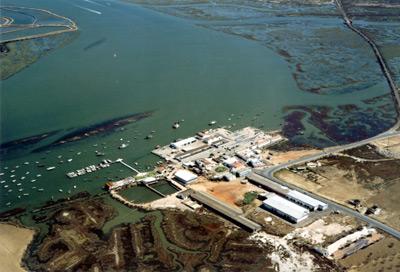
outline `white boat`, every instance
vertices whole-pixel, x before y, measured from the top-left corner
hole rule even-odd
[[[26,196],[29,196],[29,193],[25,193],[22,195]]]
[[[18,191],[22,192],[23,190],[23,188],[20,188]]]
[[[11,173],[14,173],[15,172],[14,168],[12,171],[11,169]]]
[[[16,176],[14,175],[9,176],[12,178],[13,178]]]
[[[0,182],[2,184],[6,182],[7,181],[3,180],[1,181]]]
[[[63,192],[63,190],[61,189],[57,190],[60,192]]]
[[[37,179],[32,179],[31,182],[35,182],[36,180]]]
[[[28,171],[24,174],[29,175],[31,173]]]
[[[36,177],[41,177],[41,174],[37,174]]]
[[[212,125],[214,125],[218,122],[214,120],[213,120],[209,122],[210,127]]]
[[[15,185],[17,186],[21,186],[23,184],[19,183],[17,184]]]
[[[29,162],[24,162],[25,165],[29,165]]]
[[[5,174],[2,172],[1,171],[0,176],[3,176]]]
[[[129,147],[127,146],[129,145],[124,143],[120,145],[119,148],[119,149],[123,149],[127,147]]]
[[[72,187],[75,189],[78,187],[75,185]]]
[[[49,171],[53,170],[57,167],[53,166],[50,166],[52,167],[47,167],[46,170]]]
[[[42,192],[45,190],[43,188],[39,188],[38,190],[37,188],[37,191]]]
[[[24,180],[25,178],[25,176],[23,176],[19,179]]]
[[[68,159],[67,162],[70,162],[74,159]]]
[[[179,122],[175,122],[172,127],[175,129],[178,129],[180,126]]]
[[[7,202],[6,205],[6,206],[10,206],[11,204],[11,202]]]
[[[7,188],[9,187],[9,185],[5,185],[2,187]]]

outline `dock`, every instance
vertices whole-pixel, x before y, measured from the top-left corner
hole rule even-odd
[[[242,210],[238,208],[232,207],[219,200],[211,195],[207,193],[198,191],[190,190],[189,194],[191,198],[199,202],[223,215],[241,227],[251,231],[257,231],[261,229],[260,225],[246,218],[243,214]]]
[[[138,174],[142,173],[133,167],[124,162],[123,159],[118,159],[114,162],[116,163],[120,163],[130,169],[134,171],[134,173],[135,171],[137,175]]]

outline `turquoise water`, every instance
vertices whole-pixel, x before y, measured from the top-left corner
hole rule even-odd
[[[67,172],[100,162],[104,158],[115,159],[120,157],[129,163],[137,162],[139,168],[144,169],[154,164],[157,159],[149,153],[158,144],[162,145],[180,137],[186,137],[206,127],[210,120],[217,120],[219,125],[234,125],[238,127],[249,125],[262,126],[266,129],[277,129],[281,127],[283,116],[282,108],[289,105],[333,105],[355,101],[354,93],[337,96],[322,96],[298,90],[287,65],[281,57],[260,44],[238,37],[200,27],[182,19],[166,15],[135,5],[113,1],[96,5],[81,1],[32,1],[16,0],[2,3],[47,9],[72,19],[79,27],[79,35],[72,43],[49,54],[14,76],[1,83],[1,142],[59,129],[63,131],[59,135],[72,128],[78,128],[132,113],[154,110],[154,114],[148,118],[127,126],[125,130],[104,136],[95,137],[54,149],[49,153],[24,154],[19,157],[1,160],[1,179],[7,182],[0,185],[0,210],[21,206],[35,206],[52,197],[56,199],[78,191],[86,190],[92,193],[101,192],[104,182],[109,179],[115,180],[133,174],[126,169],[102,170],[87,177],[72,180],[64,176]],[[360,100],[388,92],[383,81],[363,93],[357,93],[355,103]],[[56,170],[48,171],[35,165],[36,160],[48,166],[56,166]],[[170,128],[174,121],[185,119],[178,131]],[[101,39],[105,42],[84,51],[85,47]],[[130,140],[128,148],[120,150],[117,146]],[[95,157],[95,149],[106,153],[105,157]],[[156,131],[153,139],[149,140],[143,138],[152,131]],[[100,15],[77,7],[82,6],[96,10]],[[251,121],[256,114],[260,114],[257,120]],[[74,159],[69,164],[65,161],[70,158]],[[36,188],[43,188],[45,192],[39,192]],[[227,120],[234,113],[232,120]]]

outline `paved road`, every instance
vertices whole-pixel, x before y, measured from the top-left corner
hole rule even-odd
[[[357,142],[346,145],[327,148],[321,152],[316,154],[304,157],[285,163],[272,167],[259,171],[255,171],[254,173],[280,184],[289,188],[294,189],[311,196],[317,199],[326,203],[333,209],[337,210],[355,217],[367,223],[371,226],[380,229],[397,238],[400,239],[400,232],[376,220],[362,214],[354,210],[344,206],[320,196],[307,191],[291,184],[285,182],[275,177],[275,173],[283,169],[296,165],[301,164],[319,159],[323,157],[331,155],[334,153],[340,152],[367,144],[375,140],[382,139],[393,136],[400,136],[400,132],[396,131],[390,130],[374,137]]]

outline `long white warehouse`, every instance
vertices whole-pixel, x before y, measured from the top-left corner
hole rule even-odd
[[[295,190],[290,190],[286,195],[287,198],[292,201],[302,206],[303,206],[312,211],[319,210],[324,210],[328,208],[328,204],[327,204],[309,196]]]
[[[298,223],[302,221],[307,218],[309,214],[309,210],[298,205],[284,198],[273,193],[269,193],[271,194],[267,194],[267,198],[263,202],[263,207],[268,210],[279,215],[280,216],[294,223]]]

